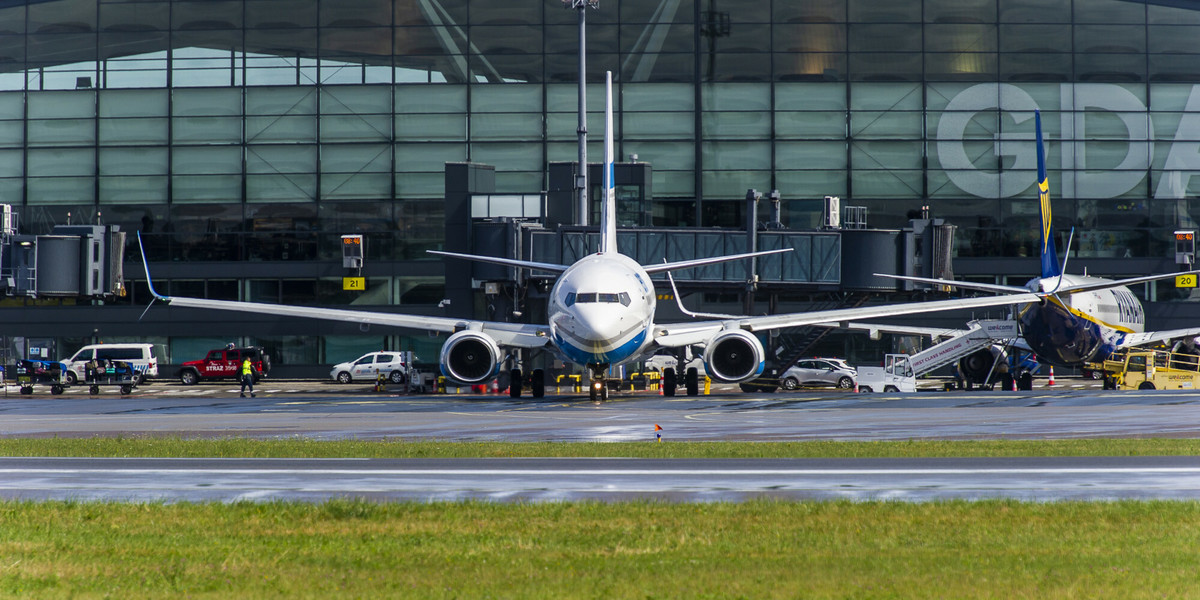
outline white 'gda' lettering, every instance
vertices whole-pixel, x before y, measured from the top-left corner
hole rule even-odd
[[[1152,122],[1145,105],[1128,90],[1117,84],[1061,84],[1059,105],[1064,112],[1059,139],[1076,141],[1057,144],[1062,172],[1061,193],[1064,197],[1107,198],[1125,194],[1144,180],[1153,157]],[[1027,92],[1012,84],[985,83],[969,87],[951,99],[939,119],[937,133],[938,158],[949,179],[964,192],[984,198],[1010,197],[1025,192],[1034,182],[1033,172],[1036,168],[1032,133],[997,134],[994,146],[995,158],[1010,156],[1011,165],[1003,170],[982,168],[968,157],[963,141],[966,129],[975,113],[990,110],[1006,111],[1017,125],[1028,121],[1039,106]],[[1108,111],[1120,120],[1127,131],[1128,151],[1119,164],[1103,169],[1087,170],[1086,151],[1086,111]],[[1172,147],[1166,168],[1200,173],[1200,142],[1188,141],[1180,148]],[[1200,90],[1195,85],[1175,141],[1200,139],[1200,114]],[[1171,181],[1180,183],[1180,176],[1173,179],[1164,176],[1155,197],[1181,197],[1188,185],[1185,178],[1180,185],[1171,186]],[[1046,131],[1048,160],[1052,154],[1049,132]],[[1181,195],[1164,196],[1164,189]]]
[[[1174,138],[1163,167],[1164,172],[1155,191],[1154,198],[1185,198],[1191,176],[1200,174],[1200,140],[1200,112],[1200,86],[1193,86]]]
[[[1014,156],[1012,167],[1002,172],[994,170],[981,170],[968,156],[963,142],[967,126],[976,112],[999,108],[1011,112],[1018,123],[1030,119],[1037,106],[1032,97],[1023,90],[1010,84],[980,84],[965,89],[950,100],[939,120],[937,132],[938,159],[950,180],[964,192],[985,198],[1008,197],[1027,189],[1033,181],[1028,172],[1036,169],[1036,160],[1033,150],[1032,135],[1027,136],[1028,144],[1017,144],[1007,141],[1003,135],[997,135],[994,153],[997,157],[1008,155]]]

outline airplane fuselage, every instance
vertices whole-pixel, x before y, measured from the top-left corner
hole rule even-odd
[[[578,261],[565,270],[552,288],[548,309],[549,323],[552,341],[563,359],[582,365],[616,365],[638,354],[648,340],[656,304],[656,298],[652,282],[644,268],[631,258],[615,252],[593,254]]]
[[[1126,333],[1140,332],[1144,331],[1145,317],[1141,302],[1124,285],[1112,288],[1064,295],[1061,299],[1053,295],[1047,296],[1043,302],[1026,305],[1020,312],[1023,336],[1030,348],[1037,354],[1039,361],[1058,366],[1079,366],[1087,362],[1100,361],[1112,354]],[[1058,286],[1058,277],[1031,280],[1027,287],[1035,291],[1052,291]],[[1105,281],[1094,277],[1063,275],[1062,288]]]

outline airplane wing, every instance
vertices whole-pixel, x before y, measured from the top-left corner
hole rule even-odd
[[[221,300],[168,296],[158,293],[150,276],[148,265],[139,235],[139,246],[146,275],[148,288],[154,299],[172,306],[287,316],[403,328],[416,330],[449,333],[470,329],[487,333],[500,345],[519,348],[540,348],[550,344],[549,326],[528,324],[497,322],[435,316],[402,314],[369,311]],[[557,268],[555,264],[544,266]]]
[[[839,328],[868,331],[872,335],[878,332],[910,335],[925,336],[934,339],[959,335],[968,331],[964,329],[954,329],[897,325],[893,324],[853,322],[848,323],[828,322],[826,323],[815,323],[814,326],[820,327]]]
[[[649,274],[678,270],[754,257],[793,251],[793,248],[782,248],[784,249],[769,250],[746,253],[680,261],[667,263],[647,265],[643,267]]]
[[[1200,327],[1194,328],[1131,333],[1126,333],[1117,345],[1119,349],[1146,345],[1154,343],[1166,342],[1177,338],[1194,337],[1200,336]]]
[[[1200,275],[1200,270],[1158,274],[1117,280],[1106,280],[1093,283],[1063,286],[1055,291],[1059,295],[1098,290],[1172,278],[1182,275]],[[1026,293],[1030,291],[1026,288],[1021,287],[952,280],[874,273],[875,276],[908,281],[968,289],[1001,293]]]
[[[564,272],[569,266],[550,263],[538,262],[487,256],[430,250],[426,253],[472,261],[486,262],[521,268],[527,268],[558,273]]]
[[[399,314],[357,310],[294,306],[288,305],[162,296],[155,293],[157,299],[176,307],[211,309],[277,315],[375,325],[449,333],[465,329],[473,329],[488,333],[500,345],[521,348],[538,348],[546,346],[550,341],[548,325],[539,325],[471,320],[445,317]]]
[[[874,276],[886,278],[959,288],[1000,293],[1026,293],[1030,291],[1026,288],[1022,287],[953,280],[907,276],[879,273],[873,273]]]
[[[661,347],[673,347],[707,342],[714,334],[724,329],[744,329],[752,332],[799,326],[836,323],[841,326],[852,321],[902,315],[962,309],[972,309],[1040,301],[1042,295],[1035,292],[1002,296],[958,299],[805,312],[774,315],[742,317],[718,320],[655,325],[653,334],[655,342]]]

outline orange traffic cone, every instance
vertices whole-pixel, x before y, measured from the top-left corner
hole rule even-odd
[[[1052,386],[1055,385],[1054,372],[1053,366],[1050,366],[1049,374],[1048,385]]]
[[[1011,390],[1009,391],[1018,391],[1017,378],[1015,377],[1013,378],[1012,379]]]

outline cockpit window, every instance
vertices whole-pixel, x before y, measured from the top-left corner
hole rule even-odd
[[[572,306],[575,302],[582,303],[620,303],[625,306],[629,306],[631,302],[631,297],[627,292],[613,293],[600,293],[590,292],[588,293],[568,293],[565,302],[566,306]]]
[[[576,292],[569,292],[566,296],[564,302],[565,306],[568,307],[572,306],[576,301]]]

